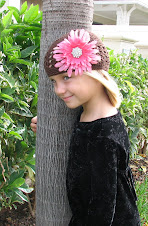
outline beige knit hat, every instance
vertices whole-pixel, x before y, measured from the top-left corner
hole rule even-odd
[[[46,72],[49,77],[55,75],[56,75],[67,72],[69,77],[70,77],[72,72],[75,72],[76,76],[77,74],[81,74],[84,72],[91,72],[91,70],[101,70],[108,71],[110,62],[108,52],[105,46],[99,38],[94,34],[83,29],[79,30],[73,30],[69,33],[63,36],[54,42],[50,47],[47,52],[45,56],[44,63],[44,67]]]

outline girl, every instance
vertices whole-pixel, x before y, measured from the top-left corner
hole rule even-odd
[[[107,72],[109,68],[109,58],[108,53],[104,45],[99,38],[90,32],[81,29],[81,30],[72,31],[68,34],[55,41],[49,49],[45,57],[44,67],[49,77],[53,83],[55,92],[65,103],[70,108],[75,108],[79,106],[83,107],[75,125],[71,140],[67,170],[66,181],[68,198],[72,213],[72,217],[68,226],[140,226],[140,219],[136,204],[137,197],[135,192],[131,170],[129,166],[129,142],[127,133],[120,113],[117,109],[120,104],[120,95],[116,84]]]

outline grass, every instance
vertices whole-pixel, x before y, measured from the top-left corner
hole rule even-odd
[[[138,198],[137,204],[138,206],[139,214],[140,212],[141,224],[143,226],[148,226],[148,178],[146,177],[144,181],[144,182],[140,183],[142,182],[137,181],[135,187]]]

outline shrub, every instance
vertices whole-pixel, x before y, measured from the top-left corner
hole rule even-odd
[[[110,61],[111,61],[109,74],[113,75],[119,86],[123,99],[120,109],[127,127],[128,132],[131,145],[131,157],[134,158],[138,152],[138,149],[141,153],[146,154],[146,147],[148,139],[148,119],[147,121],[148,108],[148,63],[147,59],[141,58],[143,57],[135,52],[131,52],[129,56],[125,54],[119,54],[115,55],[112,49],[110,52]]]
[[[143,225],[147,226],[146,225],[148,221],[148,213],[147,215],[148,211],[148,189],[147,191],[148,185],[148,178],[146,177],[145,176],[145,180],[141,183],[137,181],[136,184],[136,192],[138,197],[137,206],[138,204],[138,209],[140,214],[141,220],[142,225]]]
[[[15,202],[23,203],[23,202],[28,200],[26,193],[30,193],[33,189],[35,168],[35,137],[30,128],[30,118],[36,114],[38,83],[39,54],[41,31],[41,26],[42,14],[39,10],[39,5],[33,6],[32,4],[28,10],[27,1],[22,6],[20,11],[14,7],[8,7],[8,11],[5,11],[0,14],[0,209],[3,207],[10,207],[14,206],[16,208]],[[26,178],[29,178],[31,185],[28,185]],[[1,1],[1,6],[3,5],[5,1]]]

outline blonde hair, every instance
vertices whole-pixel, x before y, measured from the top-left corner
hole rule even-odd
[[[121,95],[119,89],[116,83],[113,79],[109,74],[109,73],[103,70],[92,70],[91,72],[88,72],[84,73],[91,77],[99,81],[105,88],[106,93],[108,96],[111,103],[114,107],[119,108],[119,107],[121,103],[121,98],[122,100]]]

